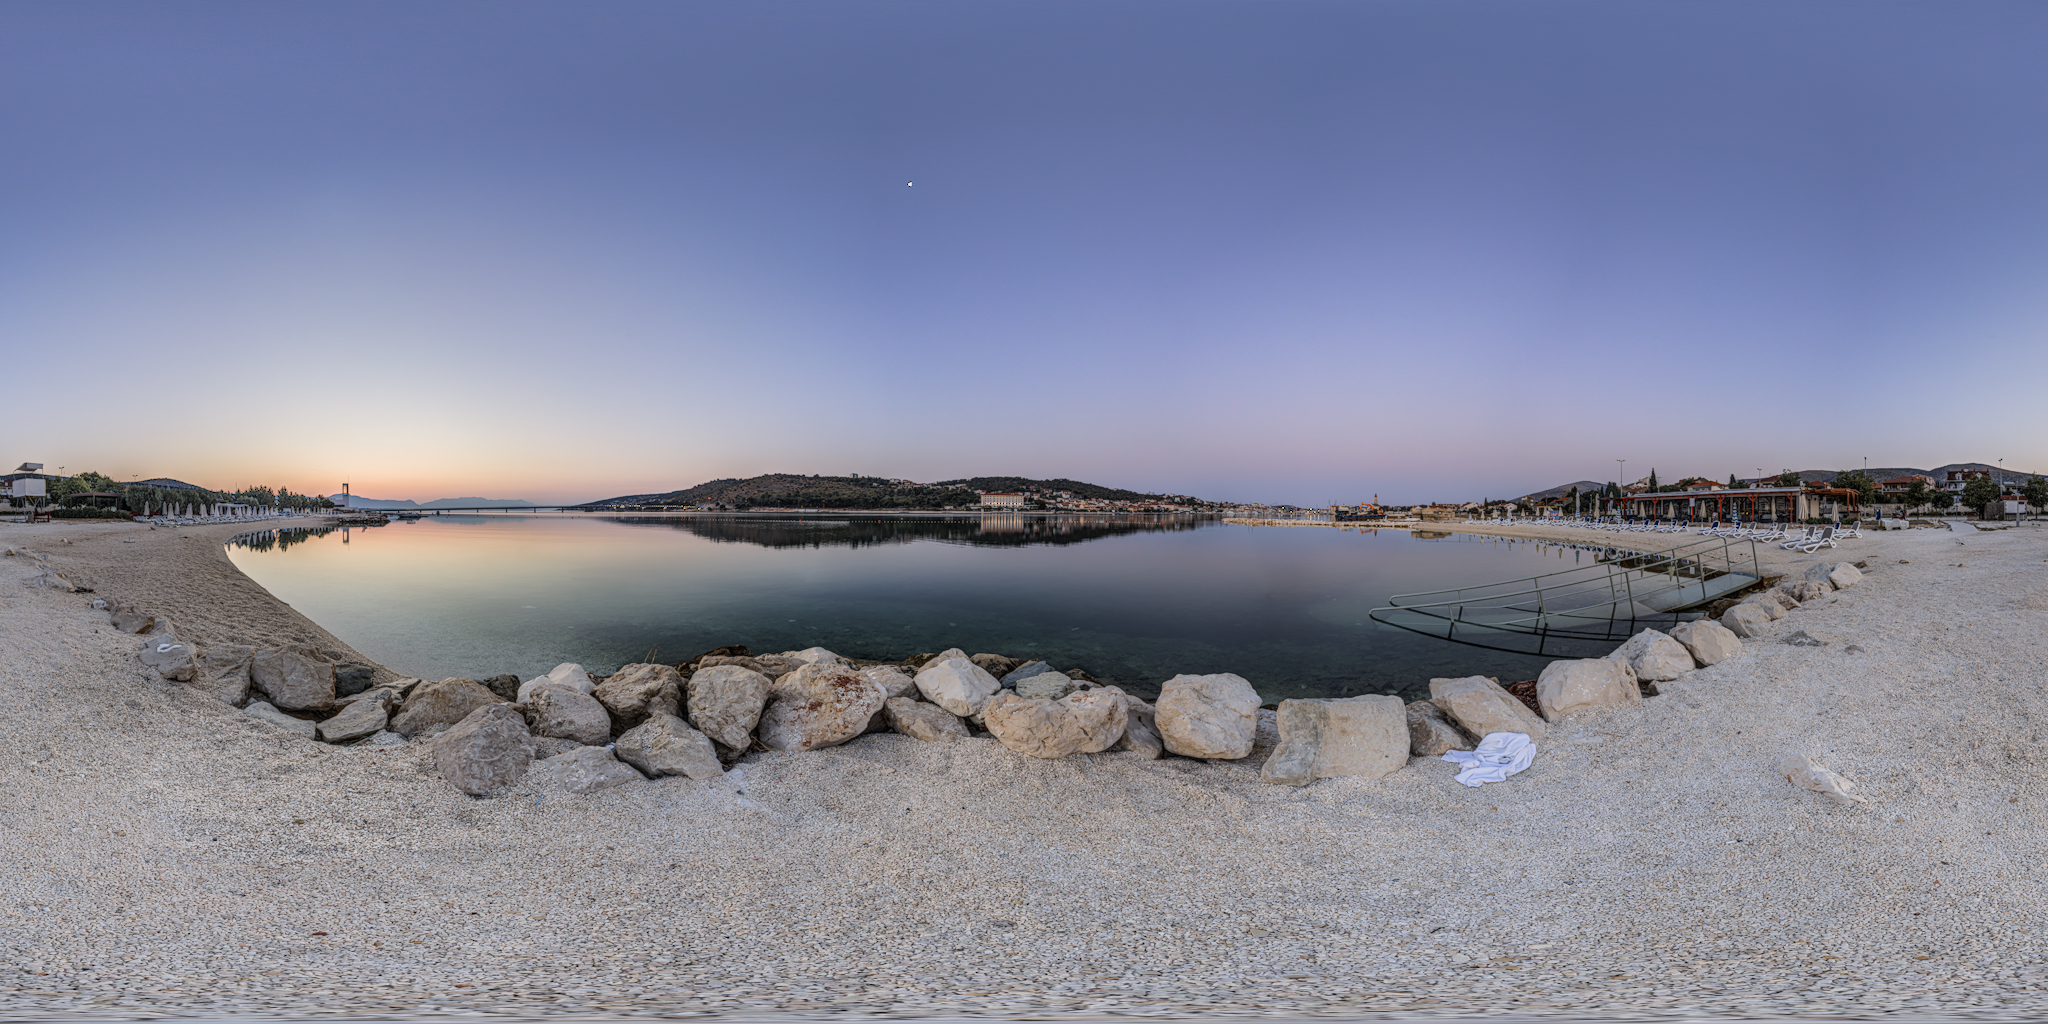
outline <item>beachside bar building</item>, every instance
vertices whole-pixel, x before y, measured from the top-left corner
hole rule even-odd
[[[1633,517],[1655,519],[1687,519],[1698,521],[1795,522],[1813,518],[1824,518],[1837,512],[1859,512],[1858,492],[1848,488],[1818,488],[1805,486],[1741,488],[1698,487],[1683,491],[1638,493],[1617,500],[1622,514]]]

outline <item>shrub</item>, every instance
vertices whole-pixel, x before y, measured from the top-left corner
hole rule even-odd
[[[52,519],[90,519],[131,520],[133,515],[125,511],[82,507],[80,508],[59,508],[48,510]]]

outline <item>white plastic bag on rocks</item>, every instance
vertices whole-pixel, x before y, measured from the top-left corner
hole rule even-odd
[[[1501,782],[1529,767],[1533,760],[1535,745],[1528,736],[1516,733],[1495,733],[1485,736],[1474,751],[1448,751],[1440,759],[1464,766],[1454,780],[1469,787],[1477,787],[1489,782]]]
[[[1797,786],[1823,795],[1838,805],[1849,805],[1866,802],[1867,798],[1853,792],[1855,784],[1822,766],[1810,755],[1795,754],[1786,756],[1779,769],[1791,783]]]

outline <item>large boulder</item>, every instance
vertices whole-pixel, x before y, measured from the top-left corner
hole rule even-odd
[[[318,724],[319,737],[330,743],[340,743],[373,735],[384,730],[388,722],[388,711],[395,699],[389,691],[371,690],[361,697],[348,703],[338,714]]]
[[[1032,676],[1054,671],[1046,660],[1032,660],[1023,663],[1000,677],[1000,684],[1007,688],[1013,688],[1020,682]]]
[[[477,680],[503,700],[509,703],[517,703],[521,681],[518,676],[513,674],[501,674]]]
[[[153,637],[144,641],[141,652],[141,661],[147,666],[154,669],[164,679],[173,681],[186,682],[193,680],[198,672],[198,663],[195,651],[191,646],[167,637]]]
[[[1795,605],[1781,594],[1775,591],[1765,591],[1745,597],[1740,604],[1754,607],[1765,613],[1773,621],[1783,618]]]
[[[1488,677],[1474,676],[1453,679],[1437,678],[1431,680],[1429,686],[1432,699],[1449,718],[1478,740],[1497,732],[1523,734],[1540,743],[1548,733],[1546,723],[1525,704]]]
[[[1685,645],[1696,662],[1702,666],[1711,666],[1727,660],[1741,651],[1741,641],[1734,633],[1714,620],[1702,619],[1680,624],[1672,630],[1671,637]]]
[[[286,714],[267,702],[258,701],[249,705],[244,709],[246,714],[255,719],[277,727],[290,733],[311,740],[317,736],[317,728],[314,722],[303,720]]]
[[[689,666],[693,672],[715,667],[728,666],[739,666],[758,673],[766,674],[760,662],[752,656],[734,655],[705,655]]]
[[[643,723],[622,734],[614,744],[616,757],[650,777],[683,775],[696,780],[715,778],[724,773],[712,741],[673,714],[657,711],[648,715]]]
[[[1730,608],[1721,616],[1720,624],[1738,638],[1751,638],[1759,635],[1773,618],[1766,610],[1752,603],[1741,603]]]
[[[594,689],[592,695],[612,716],[615,730],[622,733],[637,726],[657,713],[677,717],[682,711],[684,680],[676,668],[663,664],[636,663],[624,666]]]
[[[1618,657],[1554,661],[1545,667],[1537,680],[1537,698],[1545,718],[1554,722],[1570,712],[1598,705],[1636,703],[1642,699],[1640,687],[1629,662]]]
[[[532,692],[525,706],[527,723],[535,736],[572,739],[587,744],[604,744],[611,735],[611,717],[602,704],[594,697],[563,686],[542,686]]]
[[[1692,655],[1685,645],[1665,633],[1652,629],[1646,629],[1631,638],[1608,657],[1628,662],[1637,680],[1654,682],[1674,680],[1696,668]]]
[[[193,688],[206,693],[230,705],[239,706],[247,699],[251,684],[250,676],[254,651],[252,646],[231,644],[208,647],[198,654],[198,671],[192,681]]]
[[[1127,721],[1124,734],[1116,743],[1115,749],[1133,752],[1146,759],[1158,759],[1164,752],[1164,745],[1156,724],[1156,709],[1153,705],[1125,692],[1123,696],[1127,711]]]
[[[554,777],[566,791],[578,794],[587,794],[637,781],[643,781],[645,777],[635,768],[616,759],[613,751],[597,746],[582,746],[572,751],[546,759],[542,763],[550,768]]]
[[[1851,563],[1844,562],[1836,564],[1827,576],[1827,580],[1836,590],[1845,589],[1861,581],[1862,573]]]
[[[970,656],[969,660],[1000,681],[1005,676],[1023,664],[1023,660],[999,655],[984,653],[978,653]]]
[[[1251,754],[1255,742],[1260,698],[1249,682],[1233,673],[1202,675],[1178,675],[1163,683],[1154,718],[1166,750],[1185,756],[1218,759],[1239,759]]]
[[[786,652],[781,656],[803,664],[820,664],[840,666],[849,665],[847,659],[822,647],[814,647],[800,651]]]
[[[471,679],[456,677],[432,682],[424,682],[414,687],[397,715],[393,716],[388,726],[390,730],[410,739],[432,726],[457,724],[480,708],[502,702],[489,689]]]
[[[375,671],[374,667],[367,664],[352,662],[346,662],[335,665],[335,683],[337,696],[358,694],[370,689],[373,684]]]
[[[1823,583],[1831,592],[1834,588],[1828,577],[1835,571],[1835,564],[1822,562],[1813,564],[1806,567],[1802,574],[1804,580]]]
[[[972,732],[962,720],[934,704],[907,697],[894,697],[887,700],[883,712],[885,723],[891,731],[923,741],[950,741],[971,738]]]
[[[1058,700],[1081,689],[1083,685],[1058,672],[1044,672],[1026,678],[1017,683],[1014,690],[1016,696],[1026,699]]]
[[[1405,705],[1398,697],[1381,694],[1339,699],[1284,700],[1279,705],[1277,715],[1280,744],[1262,765],[1261,776],[1268,783],[1301,786],[1320,778],[1359,776],[1377,779],[1406,765],[1411,744]]]
[[[759,721],[757,734],[762,744],[772,749],[786,751],[813,750],[840,744],[865,732],[873,716],[887,703],[882,686],[838,664],[808,664],[777,681],[775,690]]]
[[[577,663],[562,663],[545,675],[534,678],[521,685],[517,694],[517,703],[528,704],[533,692],[543,686],[552,685],[565,686],[587,695],[594,691],[595,685],[588,673]]]
[[[439,736],[432,744],[438,768],[444,780],[462,792],[475,796],[484,796],[501,791],[520,780],[533,760],[534,744],[523,719],[511,705],[495,701],[473,711]]]
[[[802,667],[808,663],[798,660],[791,655],[767,654],[753,658],[762,674],[768,677],[771,681],[778,680]]]
[[[325,711],[333,705],[335,696],[334,665],[303,647],[267,647],[254,650],[251,666],[251,680],[254,687],[262,691],[271,703],[282,709],[300,711]]]
[[[896,665],[882,665],[859,670],[858,675],[881,686],[887,699],[909,697],[918,692],[914,678]]]
[[[1426,700],[1407,704],[1404,713],[1409,735],[1409,754],[1418,757],[1437,757],[1450,750],[1471,750],[1475,743],[1435,702]]]
[[[1123,692],[1114,686],[1070,694],[1059,699],[1027,699],[1007,690],[994,696],[984,708],[984,721],[991,734],[1008,749],[1040,758],[1057,758],[1077,753],[1094,753],[1107,750],[1122,737],[1129,716]]]
[[[717,743],[730,750],[744,750],[751,745],[753,732],[762,713],[772,682],[760,672],[735,664],[724,664],[695,670],[687,684],[688,717],[691,724]]]
[[[964,656],[931,660],[915,677],[916,685],[925,698],[959,717],[966,718],[979,714],[1000,688],[998,680]]]

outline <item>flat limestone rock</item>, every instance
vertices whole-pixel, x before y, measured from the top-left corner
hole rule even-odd
[[[978,715],[1001,687],[997,679],[965,657],[951,657],[942,660],[935,658],[915,675],[916,686],[927,700],[962,718]]]
[[[724,772],[712,741],[673,714],[657,711],[648,715],[644,722],[621,735],[615,743],[615,756],[650,777],[683,775],[694,780],[717,778]]]
[[[1854,792],[1855,784],[1821,765],[1810,755],[1795,754],[1785,757],[1780,766],[1780,772],[1795,786],[1821,794],[1837,805],[1850,805],[1867,802],[1867,798]]]
[[[573,689],[560,686],[544,686],[533,691],[526,705],[526,718],[531,731],[535,736],[565,738],[593,745],[605,743],[611,737],[611,716],[596,698]]]
[[[1261,769],[1262,778],[1268,783],[1301,786],[1320,778],[1359,776],[1379,779],[1406,765],[1411,744],[1405,704],[1398,698],[1386,694],[1337,699],[1285,700],[1280,703],[1277,714],[1280,743]]]
[[[453,677],[437,681],[421,683],[413,688],[400,712],[392,718],[388,728],[411,739],[430,726],[441,725],[453,726],[481,707],[502,702],[489,689],[470,679]]]
[[[1727,660],[1741,652],[1741,641],[1732,631],[1714,620],[1703,619],[1680,624],[1672,630],[1671,637],[1685,645],[1700,666],[1711,666]]]
[[[141,659],[146,666],[154,669],[162,678],[172,681],[187,682],[194,679],[199,669],[196,653],[190,645],[165,637],[153,637],[142,642]]]
[[[1153,705],[1125,692],[1123,696],[1127,712],[1127,721],[1124,735],[1118,739],[1114,749],[1130,751],[1146,759],[1157,759],[1163,755],[1165,748],[1156,724],[1156,709]]]
[[[1409,754],[1416,757],[1437,757],[1450,750],[1472,750],[1476,744],[1435,702],[1424,700],[1405,705],[1404,714],[1409,732]]]
[[[1203,675],[1178,675],[1162,684],[1161,695],[1155,706],[1155,721],[1165,749],[1183,756],[1213,759],[1241,759],[1251,754],[1256,738],[1260,698],[1249,682],[1232,673]]]
[[[1721,617],[1720,624],[1736,637],[1745,639],[1758,636],[1772,619],[1768,612],[1754,604],[1742,603],[1729,608]]]
[[[499,792],[522,779],[532,762],[535,748],[522,716],[510,705],[495,701],[472,712],[432,741],[439,772],[450,785],[471,796],[484,796]]]
[[[935,742],[948,742],[971,738],[973,734],[962,720],[934,704],[905,697],[894,697],[887,700],[882,714],[890,730],[922,741]]]
[[[1818,582],[1827,586],[1829,590],[1834,589],[1828,578],[1835,570],[1835,565],[1831,563],[1817,563],[1807,567],[1802,574],[1803,580]]]
[[[1638,680],[1656,682],[1674,680],[1696,668],[1691,652],[1686,646],[1667,634],[1653,629],[1646,629],[1629,639],[1609,657],[1628,662]]]
[[[388,704],[385,698],[373,698],[353,701],[335,716],[317,725],[320,738],[330,743],[338,743],[373,735],[384,730],[388,722]]]
[[[1479,740],[1494,732],[1521,733],[1540,743],[1547,735],[1547,726],[1543,719],[1489,677],[1475,676],[1453,679],[1439,678],[1431,680],[1429,686],[1432,699],[1454,723]]]
[[[252,646],[231,644],[208,647],[199,653],[198,670],[191,684],[193,688],[234,706],[240,706],[247,698],[251,685],[250,674],[254,650]]]
[[[155,617],[126,604],[114,604],[109,611],[110,622],[115,628],[127,633],[140,634],[148,632],[155,621]]]
[[[254,650],[251,664],[251,682],[254,687],[261,690],[272,704],[282,709],[298,711],[325,711],[333,706],[335,694],[334,666],[305,649],[294,647],[268,647]]]
[[[1537,697],[1545,718],[1554,723],[1570,712],[1599,705],[1636,703],[1641,701],[1641,691],[1633,670],[1625,659],[1607,658],[1554,661],[1546,666],[1537,680]]]
[[[813,750],[838,745],[864,733],[876,713],[884,707],[887,699],[880,684],[864,678],[848,668],[834,664],[805,665],[777,682],[776,689],[760,718],[756,733],[763,746],[782,751]]]
[[[984,721],[990,732],[1006,748],[1035,757],[1051,759],[1078,753],[1094,753],[1107,750],[1123,736],[1129,715],[1123,691],[1115,687],[1104,687],[1052,699],[1029,699],[1005,690],[991,699],[984,709]]]
[[[251,704],[244,709],[246,714],[257,720],[310,740],[316,738],[317,730],[315,723],[290,716],[268,703],[259,701]]]
[[[723,664],[695,670],[687,684],[688,721],[697,729],[729,750],[744,750],[751,745],[753,732],[764,708],[772,682],[759,672],[737,664]]]
[[[622,733],[636,727],[657,713],[677,717],[682,711],[684,680],[676,668],[663,664],[636,663],[624,666],[594,689],[592,695],[611,714],[615,730]]]
[[[555,779],[567,791],[578,794],[588,794],[637,781],[644,781],[644,776],[635,768],[616,759],[612,751],[596,746],[582,746],[573,751],[549,758],[542,763],[550,768]]]
[[[1026,678],[1019,682],[1014,689],[1015,696],[1026,699],[1057,700],[1081,689],[1081,684],[1058,672],[1044,672]]]
[[[1837,590],[1845,589],[1858,583],[1862,578],[1862,574],[1852,563],[1837,563],[1827,577],[1827,581]]]
[[[409,741],[395,733],[387,731],[381,731],[373,734],[360,743],[354,745],[352,749],[375,750],[386,750],[406,747]]]

